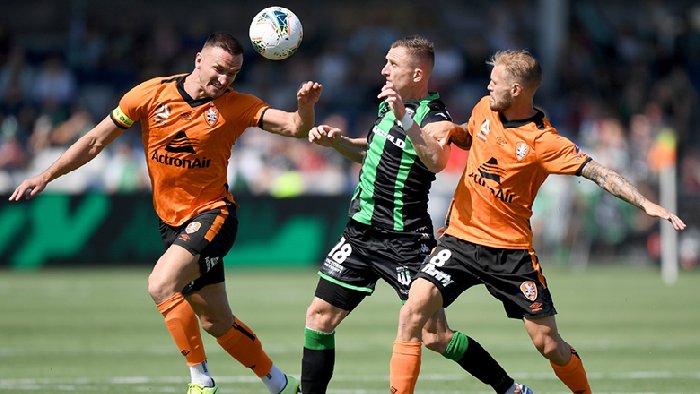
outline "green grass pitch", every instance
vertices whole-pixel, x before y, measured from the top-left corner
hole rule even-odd
[[[147,269],[126,269],[42,271],[28,274],[0,270],[0,393],[84,394],[107,393],[185,393],[189,374],[183,359],[178,353],[146,291]],[[618,266],[594,267],[584,272],[574,272],[556,267],[544,268],[559,312],[558,323],[562,336],[580,351],[595,393],[700,393],[700,274],[684,272],[675,286],[665,286],[656,269]],[[305,311],[312,297],[317,277],[314,270],[244,269],[230,266],[227,270],[229,298],[235,313],[258,333],[266,350],[281,369],[299,376]],[[361,304],[336,331],[337,362],[329,393],[388,393],[388,365],[400,304],[389,287],[382,282],[376,293]],[[566,393],[566,389],[555,377],[547,362],[537,353],[519,321],[507,319],[499,303],[480,286],[465,293],[447,312],[451,326],[477,338],[518,381],[530,385],[538,393]],[[443,357],[424,350],[422,370],[417,393],[488,393],[493,392]],[[204,336],[212,371],[220,387],[220,394],[267,392],[258,379],[228,356],[211,337]]]

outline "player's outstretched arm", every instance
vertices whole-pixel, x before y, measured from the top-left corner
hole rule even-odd
[[[638,189],[622,176],[616,172],[603,166],[596,162],[591,160],[583,168],[581,174],[584,177],[593,181],[606,191],[619,198],[644,210],[648,215],[667,220],[672,223],[674,229],[681,230],[685,229],[686,225],[679,217],[660,206],[651,202],[640,193]]]
[[[18,201],[24,198],[29,199],[35,196],[45,189],[48,183],[57,178],[79,168],[94,158],[124,130],[116,126],[108,115],[97,126],[81,137],[72,145],[47,169],[40,174],[24,180],[15,190],[9,198],[8,201]]]
[[[271,108],[264,113],[262,124],[262,128],[267,131],[284,136],[300,138],[307,137],[309,130],[315,125],[315,105],[320,98],[323,88],[322,84],[311,81],[307,81],[301,86],[297,92],[297,101],[298,107],[296,112],[289,112]]]
[[[367,148],[367,141],[363,138],[350,138],[342,135],[342,129],[336,128],[326,125],[320,125],[312,128],[309,132],[308,138],[309,142],[322,146],[331,147],[350,160],[356,162],[361,163],[366,154]]]

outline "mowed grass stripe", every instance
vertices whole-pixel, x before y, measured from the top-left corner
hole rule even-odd
[[[126,392],[183,393],[189,372],[168,336],[161,318],[146,292],[147,269],[76,269],[30,273],[0,272],[0,392],[81,393],[122,393]],[[700,344],[697,288],[700,282],[699,273],[683,273],[677,285],[665,286],[656,270],[616,266],[594,267],[584,272],[572,272],[557,266],[544,268],[559,311],[558,324],[564,338],[577,347],[582,356],[595,393],[700,393]],[[305,310],[313,295],[317,277],[314,270],[247,270],[227,267],[229,296],[234,312],[256,331],[275,363],[291,374],[299,375]],[[360,305],[337,330],[336,372],[329,393],[386,393],[388,366],[400,305],[390,287],[380,283],[377,292]],[[447,312],[451,326],[479,340],[513,376],[543,393],[567,392],[546,363],[533,348],[519,321],[506,319],[500,303],[479,287],[466,292]],[[490,393],[490,389],[463,373],[455,364],[425,350],[418,393]],[[224,353],[212,338],[204,336],[211,368],[221,385],[220,393],[266,393],[258,380]],[[13,386],[23,378],[35,381],[22,387]],[[36,387],[41,378],[47,383]]]

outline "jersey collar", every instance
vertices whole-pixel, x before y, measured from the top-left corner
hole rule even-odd
[[[540,110],[535,107],[536,113],[532,117],[524,119],[514,120],[510,120],[506,119],[502,112],[498,113],[499,118],[505,128],[518,128],[524,126],[529,123],[534,123],[538,129],[542,129],[545,127],[544,122],[545,114]]]
[[[178,91],[182,97],[184,101],[192,107],[196,107],[200,105],[208,103],[214,99],[208,97],[197,99],[192,98],[184,89],[184,82],[185,78],[191,74],[186,75],[182,76],[176,78],[176,86]],[[230,91],[230,87],[226,89],[225,94],[226,94]]]

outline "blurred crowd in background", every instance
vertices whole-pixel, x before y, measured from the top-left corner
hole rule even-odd
[[[535,100],[559,130],[599,162],[620,172],[652,199],[659,201],[660,146],[675,138],[678,211],[691,227],[681,235],[681,262],[687,270],[696,267],[700,248],[700,23],[700,4],[694,1],[624,0],[614,2],[568,0],[446,1],[405,4],[395,1],[320,2],[280,1],[273,4],[290,7],[302,21],[305,38],[298,52],[286,61],[268,61],[253,53],[246,34],[252,17],[264,3],[210,0],[204,3],[178,1],[34,0],[9,4],[0,18],[0,189],[8,195],[22,178],[46,168],[64,149],[108,114],[127,90],[147,78],[190,72],[197,52],[210,32],[223,29],[236,35],[247,48],[244,67],[233,88],[257,95],[276,108],[295,110],[295,91],[304,80],[323,82],[325,90],[317,109],[317,122],[337,125],[353,136],[365,136],[376,115],[384,56],[392,41],[408,34],[423,34],[436,43],[436,64],[431,88],[440,92],[457,123],[467,121],[471,108],[486,91],[490,69],[485,62],[496,49],[529,48],[542,62],[546,79]],[[626,256],[644,263],[658,258],[658,221],[648,220],[640,211],[604,194],[593,183],[570,177],[549,177],[535,207],[536,247],[582,264],[593,258]],[[269,194],[279,197],[350,194],[354,188],[358,168],[331,150],[249,129],[234,148],[229,181],[234,193]],[[149,187],[139,130],[137,126],[127,131],[92,163],[50,185],[50,190],[77,193],[94,190],[116,193],[147,191]],[[468,154],[455,148],[449,166],[438,178],[430,203],[436,223],[440,222]]]

